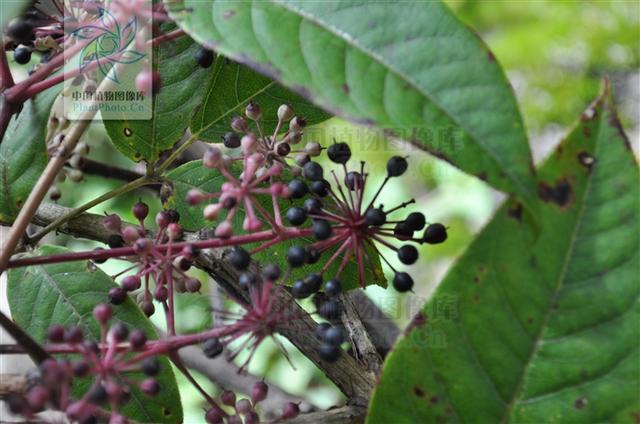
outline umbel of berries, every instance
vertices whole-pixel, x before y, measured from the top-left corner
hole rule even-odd
[[[400,177],[406,173],[409,165],[406,157],[392,156],[386,164],[386,175],[380,186],[376,187],[370,200],[367,194],[370,184],[363,161],[357,170],[349,170],[347,165],[352,155],[348,144],[334,141],[327,149],[327,156],[342,169],[326,171],[319,162],[311,161],[304,164],[302,175],[306,181],[295,179],[289,184],[293,198],[311,195],[304,203],[304,207],[294,206],[285,213],[288,223],[294,226],[305,226],[310,219],[310,229],[317,242],[305,247],[294,246],[289,249],[287,258],[291,267],[299,267],[307,263],[310,251],[315,261],[326,253],[327,258],[322,269],[322,274],[335,262],[339,265],[336,274],[330,277],[338,279],[348,263],[356,262],[359,281],[363,287],[367,284],[365,270],[374,268],[370,252],[376,252],[394,272],[393,284],[396,290],[403,292],[411,290],[414,284],[410,274],[399,270],[384,256],[379,247],[383,246],[395,252],[400,263],[413,266],[419,259],[418,245],[424,243],[437,244],[446,240],[446,228],[440,224],[427,224],[425,216],[419,212],[413,212],[401,219],[393,218],[394,213],[416,202],[412,199],[390,209],[377,203],[377,199],[390,179]],[[304,298],[315,293],[313,285],[301,280],[293,282],[292,291],[295,297]],[[423,236],[415,234],[425,229]]]

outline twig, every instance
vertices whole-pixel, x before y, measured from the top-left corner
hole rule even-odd
[[[20,394],[24,392],[26,388],[27,384],[26,380],[24,376],[20,374],[2,374],[0,377],[0,399],[4,399],[6,397],[11,394]]]
[[[356,424],[363,423],[365,417],[366,411],[363,407],[347,406],[342,407],[300,415],[294,419],[288,420],[282,423],[291,424],[315,424],[319,423],[326,424]]]
[[[382,359],[371,339],[361,319],[352,297],[348,293],[344,293],[340,295],[343,307],[342,322],[347,331],[356,355],[365,365],[368,369],[374,373],[378,372],[382,364]]]
[[[84,174],[94,175],[106,178],[119,180],[129,182],[136,180],[144,176],[143,174],[130,170],[113,166],[108,164],[85,158],[80,162],[80,169]]]
[[[33,339],[8,317],[2,312],[0,312],[0,324],[24,350],[31,358],[35,363],[39,363],[51,357],[44,349],[44,348]]]

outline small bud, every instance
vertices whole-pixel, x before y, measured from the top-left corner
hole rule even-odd
[[[167,233],[171,240],[179,240],[182,236],[182,229],[180,225],[176,223],[170,223],[167,227]]]
[[[251,401],[256,404],[264,400],[267,397],[269,386],[262,381],[257,381],[253,386],[251,392]]]
[[[203,211],[203,214],[204,218],[211,221],[217,219],[218,216],[223,206],[219,203],[213,203],[215,204],[210,204],[205,207]]]
[[[307,154],[313,157],[318,156],[322,153],[322,148],[320,144],[316,142],[311,142],[306,145],[304,149]]]
[[[233,229],[232,224],[227,221],[224,221],[217,226],[214,233],[216,237],[223,238],[228,238],[232,236],[233,234]]]
[[[70,180],[74,182],[78,182],[82,181],[84,177],[84,173],[80,170],[76,169],[72,169],[68,171],[68,176]]]
[[[245,133],[248,129],[248,125],[246,119],[243,117],[238,116],[238,117],[233,118],[231,122],[231,128],[235,131],[241,133]]]
[[[205,417],[207,424],[222,424],[223,422],[223,414],[219,410],[215,408],[211,408],[206,412]]]
[[[136,241],[140,238],[140,234],[139,230],[135,227],[131,226],[128,226],[123,229],[121,233],[124,240],[126,242],[130,244],[135,242]]]
[[[108,230],[114,232],[120,232],[122,222],[120,218],[117,214],[111,214],[105,216],[102,221],[104,227]]]
[[[284,122],[288,121],[293,117],[294,113],[293,109],[288,105],[287,104],[284,104],[280,105],[277,111],[277,115],[279,120]]]
[[[147,378],[141,382],[139,386],[141,391],[147,395],[152,396],[154,396],[158,394],[160,390],[160,386],[158,382],[155,378]]]
[[[198,279],[194,278],[188,278],[185,283],[186,290],[192,293],[196,293],[200,291],[201,287],[201,283]]]
[[[135,218],[139,220],[140,221],[144,221],[147,216],[149,212],[149,208],[148,205],[141,201],[138,201],[132,208],[132,212]]]
[[[138,254],[145,254],[150,252],[152,248],[152,244],[148,239],[144,238],[139,238],[133,245],[133,247],[134,251]]]
[[[139,305],[140,308],[147,317],[149,317],[153,315],[155,311],[155,307],[152,301],[148,300],[143,300]]]
[[[222,152],[219,148],[215,147],[211,147],[204,153],[203,160],[203,165],[208,168],[217,168],[222,160]]]
[[[112,315],[112,311],[110,306],[105,304],[97,304],[93,310],[93,314],[96,320],[102,324],[105,324],[110,319]]]
[[[185,199],[188,204],[192,206],[195,206],[205,200],[206,196],[199,190],[195,189],[191,189],[187,194]]]
[[[306,121],[303,117],[295,116],[290,122],[289,127],[290,132],[299,133],[306,127]]]
[[[249,133],[242,137],[241,142],[242,149],[244,154],[248,155],[254,152],[256,147],[256,141],[257,141],[255,136],[253,133]]]
[[[225,390],[221,393],[220,398],[221,402],[225,405],[230,406],[235,406],[236,401],[236,397],[235,393],[229,390]]]
[[[262,223],[256,216],[252,217],[246,216],[243,222],[243,228],[244,230],[249,232],[253,232],[257,231],[261,229],[263,224]]]
[[[294,145],[299,144],[302,139],[302,134],[300,133],[288,132],[282,141],[284,141],[292,145]]]
[[[252,411],[252,407],[251,402],[247,399],[241,399],[236,403],[235,408],[237,412],[243,415],[247,414]]]
[[[287,403],[283,409],[283,413],[281,417],[281,418],[285,420],[294,418],[298,416],[300,411],[298,405],[294,403],[290,402],[288,403]]]
[[[155,288],[154,295],[154,299],[160,302],[165,302],[168,298],[168,291],[166,287],[164,286],[158,286]]]
[[[297,165],[298,165],[301,167],[305,165],[306,163],[310,161],[310,157],[308,154],[304,153],[298,153],[295,157],[294,159]]]
[[[167,227],[170,222],[170,219],[166,211],[161,211],[156,214],[155,221],[157,226],[162,229],[163,228]]]
[[[256,121],[260,120],[261,116],[261,109],[260,107],[257,103],[251,102],[246,106],[245,111],[246,116],[255,121]]]
[[[156,71],[148,70],[144,69],[136,76],[135,83],[136,89],[143,92],[147,95],[155,94],[160,91],[161,83],[161,78],[160,74]]]

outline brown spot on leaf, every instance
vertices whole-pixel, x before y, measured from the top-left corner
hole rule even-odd
[[[591,127],[585,126],[583,128],[583,133],[585,136],[586,137],[590,137],[592,133]]]
[[[435,396],[431,396],[429,400],[431,404],[433,404],[434,405],[439,403],[439,397],[434,395]]]
[[[639,424],[640,424],[640,412],[631,412],[630,415],[634,423]]]
[[[343,92],[346,92],[344,93],[349,94],[350,90],[349,85],[345,83],[344,83],[341,88],[342,88]]]
[[[516,221],[521,221],[522,218],[523,206],[522,204],[518,202],[513,206],[507,210],[507,213],[509,217],[518,220]]]
[[[527,323],[530,324],[534,323],[533,322],[533,318],[532,317],[528,317],[527,319]]]
[[[552,302],[551,308],[554,310],[558,310],[559,308],[559,307],[558,303],[554,302],[553,304]]]
[[[573,193],[571,185],[566,178],[562,178],[552,185],[546,182],[540,182],[538,185],[538,194],[542,201],[554,203],[563,208],[569,205]]]
[[[618,130],[620,136],[625,144],[625,146],[628,150],[632,150],[632,147],[629,139],[626,134],[618,117],[616,113],[612,112],[610,115],[609,123],[613,126]]]
[[[490,62],[495,62],[496,59],[495,56],[491,50],[487,50],[487,57]]]
[[[225,19],[229,19],[236,15],[236,11],[232,9],[231,9],[224,12],[223,17]]]
[[[483,171],[476,174],[476,175],[480,180],[487,181],[487,173]]]
[[[592,105],[582,113],[581,118],[582,121],[589,121],[593,119],[597,116],[597,112],[596,108]]]
[[[592,156],[592,155],[588,153],[583,151],[578,153],[577,157],[580,164],[587,168],[588,171],[592,171],[591,170],[596,161],[596,158]]]
[[[419,397],[424,397],[426,393],[424,391],[421,387],[417,386],[414,386],[413,389],[414,394]]]
[[[476,303],[479,303],[480,299],[480,298],[479,294],[475,294],[473,297],[473,301]]]
[[[478,283],[480,282],[480,278],[478,276],[474,276],[473,279],[474,283]]]
[[[588,404],[588,402],[587,398],[583,396],[583,397],[578,398],[574,403],[574,407],[579,410],[581,410],[585,408]]]

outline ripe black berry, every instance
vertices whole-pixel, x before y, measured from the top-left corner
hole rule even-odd
[[[9,22],[6,33],[17,42],[22,43],[30,41],[34,39],[33,29],[32,25],[27,21],[21,18],[15,18]]]
[[[251,260],[249,253],[245,249],[241,247],[234,247],[229,254],[229,260],[232,266],[238,270],[242,270],[246,269],[249,265]]]
[[[141,369],[144,374],[148,376],[153,376],[157,375],[160,371],[161,367],[160,363],[156,357],[147,357],[140,362]]]
[[[393,177],[400,176],[407,170],[408,164],[405,158],[398,156],[394,156],[388,160],[387,165],[387,172],[389,177]]]
[[[166,212],[166,216],[170,224],[171,223],[178,223],[180,219],[180,215],[178,211],[174,209],[169,209],[164,212]]]
[[[146,344],[147,338],[144,332],[136,329],[132,331],[129,337],[129,342],[132,348],[136,350],[140,349]]]
[[[404,264],[409,265],[413,264],[417,261],[418,257],[418,250],[412,245],[403,245],[398,251],[398,257],[400,261]]]
[[[319,348],[318,352],[320,356],[324,361],[331,362],[335,362],[340,357],[341,351],[339,347],[323,343]]]
[[[305,209],[307,213],[313,214],[317,214],[321,212],[322,210],[322,204],[319,199],[312,198],[310,198],[304,201],[304,209]]]
[[[129,330],[127,326],[123,323],[122,322],[118,322],[112,326],[109,332],[114,339],[114,340],[118,342],[122,342],[126,340],[129,334]]]
[[[31,52],[28,48],[24,47],[19,47],[14,50],[13,57],[16,63],[20,64],[24,64],[28,63],[31,59]]]
[[[65,330],[63,326],[59,325],[54,325],[50,327],[49,328],[47,332],[47,339],[53,343],[59,343],[63,341],[64,340]]]
[[[402,239],[407,239],[413,237],[414,232],[409,225],[405,222],[398,222],[394,228],[394,235],[399,238]]]
[[[409,274],[405,272],[397,272],[394,277],[393,281],[393,285],[395,289],[399,292],[406,292],[411,290],[414,284],[413,280]]]
[[[262,272],[262,274],[264,278],[270,281],[275,281],[279,279],[281,272],[280,268],[277,265],[273,264],[267,264],[263,267]]]
[[[99,404],[107,400],[108,395],[105,389],[102,384],[98,383],[92,386],[87,395],[90,402],[95,404]]]
[[[103,258],[101,259],[93,259],[93,262],[97,264],[101,264],[106,262],[108,258]],[[99,248],[95,248],[94,251],[104,251],[105,249],[98,247]]]
[[[365,220],[368,225],[377,226],[383,226],[386,222],[386,213],[382,209],[378,208],[371,208],[367,210],[365,216]]]
[[[324,333],[322,338],[324,342],[330,345],[334,346],[338,346],[345,341],[344,332],[341,327],[335,326],[329,326]]]
[[[418,212],[414,212],[409,214],[405,221],[406,224],[414,231],[419,231],[423,229],[426,223],[425,217],[422,213]]]
[[[339,280],[335,279],[331,279],[325,283],[324,291],[326,295],[332,297],[338,295],[342,290],[341,282]]]
[[[363,179],[362,175],[358,172],[354,171],[351,171],[346,174],[345,179],[345,185],[350,189],[348,190],[354,191],[359,189],[362,188],[363,183]]]
[[[298,280],[293,283],[291,290],[292,296],[297,299],[303,299],[307,297],[311,294],[309,290],[307,285],[302,280]]]
[[[325,332],[332,326],[328,323],[325,322],[318,324],[314,330],[314,332],[315,336],[319,339],[323,339]]]
[[[239,135],[234,132],[228,132],[224,134],[223,138],[223,142],[226,148],[235,148],[239,147],[241,143],[241,139]]]
[[[434,223],[429,225],[426,229],[423,236],[422,241],[431,244],[438,244],[444,242],[447,238],[447,233],[446,229],[443,224],[438,223]]]
[[[111,248],[116,248],[123,247],[125,244],[124,240],[120,234],[113,234],[108,237],[107,241],[107,245]]]
[[[328,221],[321,219],[313,219],[312,229],[314,237],[318,240],[326,240],[331,236],[332,232],[332,228]]]
[[[287,256],[287,260],[291,267],[299,267],[303,265],[306,261],[307,253],[305,248],[301,246],[293,246],[288,249]]]
[[[319,315],[324,318],[328,320],[332,320],[339,319],[342,313],[342,308],[340,303],[336,300],[328,300],[321,305],[318,311]]]
[[[125,291],[121,288],[117,287],[113,287],[115,288],[110,289],[108,293],[109,299],[111,304],[117,305],[122,304],[125,300],[127,295]]]
[[[306,214],[305,210],[299,207],[292,207],[287,211],[286,216],[287,220],[289,221],[291,225],[297,226],[301,225],[305,222],[306,218]]]
[[[306,184],[302,181],[297,179],[294,179],[289,182],[288,186],[292,194],[292,198],[297,199],[304,197],[308,192],[308,188]]]
[[[317,250],[312,248],[308,248],[307,251],[307,263],[310,264],[315,264],[319,260],[321,256],[321,252]]]
[[[313,293],[317,292],[321,287],[323,282],[321,274],[317,273],[313,272],[315,273],[311,273],[304,278],[304,281],[307,286],[309,291]]]
[[[199,66],[203,68],[209,68],[212,64],[214,59],[214,55],[213,51],[201,47],[196,53],[195,59]]]
[[[203,347],[203,351],[205,355],[209,358],[213,358],[219,355],[223,350],[223,345],[221,341],[217,338],[211,338],[204,343]]]
[[[64,341],[68,343],[79,343],[83,341],[84,337],[83,332],[81,328],[77,326],[75,326],[68,328],[65,332],[64,337]]]
[[[349,160],[351,156],[351,152],[349,147],[347,143],[342,142],[336,143],[331,145],[328,149],[327,153],[330,160],[336,163],[343,164]]]
[[[254,286],[257,282],[257,277],[254,273],[248,272],[243,272],[239,277],[239,283],[241,287],[245,290],[249,290],[250,287]]]
[[[324,197],[328,195],[330,186],[327,180],[321,179],[323,180],[313,181],[311,184],[311,192],[317,195],[317,196]]]
[[[303,168],[303,173],[304,177],[310,180],[314,181],[323,180],[323,169],[320,164],[316,162],[310,161],[305,164]]]

